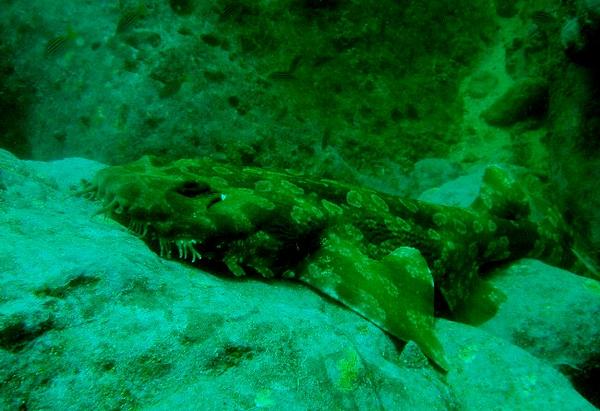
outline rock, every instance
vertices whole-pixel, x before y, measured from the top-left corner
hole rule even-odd
[[[534,355],[547,361],[559,369],[562,364],[575,368],[581,368],[595,358],[600,359],[600,324],[597,320],[600,316],[600,282],[573,274],[567,271],[547,265],[537,260],[525,259],[497,271],[484,279],[484,283],[496,289],[506,296],[506,300],[499,307],[495,316],[482,324],[480,328],[506,339],[530,352]]]
[[[586,375],[591,376],[600,369],[600,307],[600,282],[573,274],[561,269],[549,266],[537,260],[524,259],[494,272],[482,280],[479,288],[475,290],[473,300],[466,304],[468,312],[478,317],[486,311],[494,315],[490,318],[485,320],[479,328],[504,339],[536,356],[562,371],[576,381],[581,391],[592,396],[593,381],[586,381]],[[491,293],[495,293],[495,299],[500,301],[496,307],[489,308],[489,298]],[[477,322],[477,318],[471,317],[471,322]]]
[[[549,94],[547,82],[542,79],[536,78],[526,78],[516,82],[500,97],[489,107],[482,112],[481,116],[488,124],[499,127],[507,127],[529,119],[540,119],[546,116],[548,108]]]
[[[508,18],[514,17],[518,12],[517,2],[508,0],[494,0],[495,5],[496,13],[499,17]]]
[[[492,72],[488,71],[482,71],[473,75],[469,80],[467,84],[466,93],[469,97],[476,99],[481,99],[485,97],[496,87],[498,83],[498,79]]]
[[[561,29],[560,38],[563,49],[567,55],[574,57],[580,55],[586,47],[586,42],[581,30],[581,25],[578,18],[571,18],[564,23]]]
[[[479,193],[484,172],[484,168],[482,167],[472,171],[468,174],[449,181],[438,187],[430,189],[424,192],[419,196],[419,200],[447,206],[455,206],[464,208],[469,207],[476,198]]]
[[[583,17],[586,22],[592,26],[597,29],[600,22],[600,0],[584,0],[582,4],[583,13]]]
[[[577,15],[570,18],[563,25],[560,38],[565,54],[575,63],[586,66],[597,66],[599,62],[598,49],[600,45],[600,1],[596,0],[584,0],[578,2]]]
[[[556,370],[523,350],[500,338],[496,338],[485,332],[466,325],[439,319],[436,324],[436,330],[442,342],[451,367],[445,380],[460,401],[459,410],[487,410],[494,409],[517,410],[594,410],[595,408],[572,389],[568,380]]]
[[[410,180],[411,196],[420,194],[424,191],[440,185],[457,177],[458,173],[458,166],[447,159],[439,158],[427,158],[416,162],[413,170],[410,176]]]

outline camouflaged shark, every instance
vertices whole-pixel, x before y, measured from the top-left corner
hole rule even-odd
[[[256,168],[226,165],[207,159],[183,159],[170,163],[149,155],[133,163],[102,169],[82,191],[105,202],[101,211],[139,235],[154,250],[165,258],[177,258],[215,272],[229,273],[236,276],[257,275],[266,278],[280,277],[296,279],[333,298],[400,340],[413,340],[434,363],[444,369],[448,366],[440,343],[434,333],[434,293],[452,310],[466,300],[481,267],[529,255],[562,266],[570,259],[570,238],[561,225],[560,215],[551,212],[534,223],[525,194],[501,168],[493,166],[486,170],[480,195],[469,209],[444,206],[383,194],[370,189],[327,180]]]

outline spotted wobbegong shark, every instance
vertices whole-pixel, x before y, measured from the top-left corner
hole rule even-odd
[[[214,272],[227,273],[237,276],[256,275],[266,278],[282,277],[299,280],[353,310],[396,338],[417,343],[425,355],[443,369],[449,368],[442,347],[434,332],[434,299],[440,299],[451,311],[467,299],[482,267],[527,256],[564,266],[572,257],[570,251],[571,239],[554,211],[533,222],[528,200],[515,181],[499,166],[487,167],[479,195],[470,208],[449,207],[390,195],[348,184],[259,168],[228,165],[208,159],[185,159],[169,162],[153,156],[145,156],[135,162],[103,169],[81,191],[89,196],[103,201],[103,212],[138,235],[162,257],[180,259]]]

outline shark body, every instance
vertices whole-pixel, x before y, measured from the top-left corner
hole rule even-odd
[[[84,191],[105,203],[102,211],[140,236],[154,250],[165,258],[177,258],[213,271],[239,276],[256,275],[266,278],[286,277],[298,280],[333,298],[366,318],[390,334],[404,341],[413,340],[432,361],[444,369],[448,367],[442,348],[433,331],[434,299],[440,300],[452,310],[465,301],[483,266],[529,256],[562,265],[569,259],[570,240],[555,214],[535,223],[530,220],[529,206],[521,191],[502,169],[493,166],[487,169],[480,195],[470,208],[447,207],[384,194],[373,190],[324,179],[318,179],[258,168],[226,165],[207,159],[183,159],[169,163],[149,155],[137,161],[101,170]]]

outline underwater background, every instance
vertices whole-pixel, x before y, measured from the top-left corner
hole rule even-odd
[[[161,410],[174,408],[196,410],[593,410],[600,406],[600,185],[600,0],[452,0],[114,0],[108,1],[0,0],[0,410]],[[325,232],[341,220],[353,228],[369,264],[381,264],[382,240],[364,235],[364,213],[369,206],[353,194],[378,193],[388,203],[419,200],[441,207],[459,207],[541,232],[549,218],[562,254],[526,253],[521,228],[504,235],[511,254],[491,262],[460,251],[462,245],[488,242],[487,238],[456,235],[456,259],[473,263],[477,274],[459,308],[439,306],[444,297],[432,296],[427,321],[446,355],[442,365],[417,338],[402,338],[373,317],[320,283],[260,278],[280,275],[262,248],[281,250],[259,235],[250,242],[235,242],[234,251],[246,261],[260,255],[260,263],[247,264],[260,275],[234,279],[211,266],[195,266],[196,258],[218,256],[194,238],[164,240],[165,231],[149,223],[111,200],[129,195],[150,211],[176,160],[208,158],[241,179],[250,171],[287,193],[273,201],[278,211],[304,196],[322,195],[342,216],[301,220],[311,234]],[[314,241],[283,219],[268,234],[294,246],[308,263],[321,257],[325,236]],[[306,193],[301,176],[311,176],[308,182],[351,193],[338,204],[327,191]],[[438,285],[427,242],[405,244],[422,253]],[[222,189],[205,209],[221,207],[237,197]],[[191,199],[208,190],[197,185],[179,187],[178,193]],[[409,225],[422,228],[430,208],[424,204]],[[118,169],[148,155],[155,159],[143,168]],[[247,274],[235,263],[223,263],[237,276]],[[510,176],[510,185],[493,176],[496,168]],[[171,209],[169,219],[188,219],[180,209]],[[384,207],[378,216],[387,219],[395,207]],[[364,255],[339,246],[358,262]],[[503,206],[483,206],[488,195]],[[361,297],[373,291],[358,283]],[[295,259],[293,277],[303,279]],[[156,187],[142,179],[152,173]],[[332,277],[322,266],[318,275]]]

